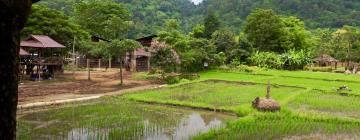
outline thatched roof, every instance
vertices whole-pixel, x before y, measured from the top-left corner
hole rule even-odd
[[[252,103],[252,106],[260,111],[270,111],[274,112],[276,111],[280,111],[281,108],[279,103],[274,100],[275,99],[267,98],[261,98],[257,97]]]
[[[338,60],[328,55],[324,54],[325,55],[320,55],[320,56],[314,59],[313,60],[313,61],[318,62],[340,62]]]

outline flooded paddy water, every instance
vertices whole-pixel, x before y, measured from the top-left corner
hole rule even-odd
[[[68,104],[55,107],[43,107],[42,109],[26,110],[19,110],[18,117],[17,139],[21,140],[24,139],[58,139],[81,140],[105,140],[109,139],[140,140],[179,140],[188,139],[201,133],[207,132],[212,129],[217,129],[225,126],[227,121],[237,119],[234,115],[213,112],[174,107],[157,105],[151,105],[129,101],[120,97],[106,97],[106,98],[86,103]]]

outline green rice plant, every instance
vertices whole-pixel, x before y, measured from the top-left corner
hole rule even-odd
[[[336,92],[328,92],[315,90],[311,90],[313,91],[306,92],[299,95],[299,96],[289,103],[289,107],[297,111],[306,112],[311,112],[323,113],[331,115],[335,115],[341,117],[347,117],[360,118],[360,96],[343,96],[340,94]]]
[[[251,103],[256,97],[260,97],[265,96],[266,90],[266,85],[262,84],[232,82],[213,80],[208,81],[186,84],[178,86],[152,90],[142,91],[132,94],[125,95],[125,97],[131,100],[151,103],[155,103],[175,105],[183,106],[194,107],[212,110],[236,112],[239,116],[243,116],[247,114],[252,111],[251,107]],[[273,98],[279,101],[285,100],[289,95],[305,90],[301,88],[289,87],[277,86],[273,86],[272,91],[272,98]]]

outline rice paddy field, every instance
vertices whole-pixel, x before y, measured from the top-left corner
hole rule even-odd
[[[279,71],[272,70],[253,73],[232,73],[216,71],[200,72],[200,79],[186,82],[157,89],[136,92],[117,97],[108,97],[84,103],[75,103],[35,110],[20,110],[18,117],[18,139],[156,139],[180,139],[211,140],[216,139],[220,140],[285,139],[325,139],[360,139],[360,76],[329,73],[297,71]],[[265,97],[268,80],[271,82],[271,97],[281,104],[281,112],[260,112],[252,108],[251,103],[256,97]],[[340,86],[346,86],[352,89],[345,94],[336,91]]]

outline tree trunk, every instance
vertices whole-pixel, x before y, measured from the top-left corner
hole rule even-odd
[[[121,56],[120,57],[120,85],[123,85],[123,68],[122,70],[123,64],[123,60]]]
[[[0,65],[0,130],[0,139],[11,140],[16,139],[16,116],[18,96],[18,85],[19,63],[20,32],[23,28],[29,15],[32,3],[32,0],[0,0],[0,18],[1,16],[0,25],[0,59],[2,59]]]

